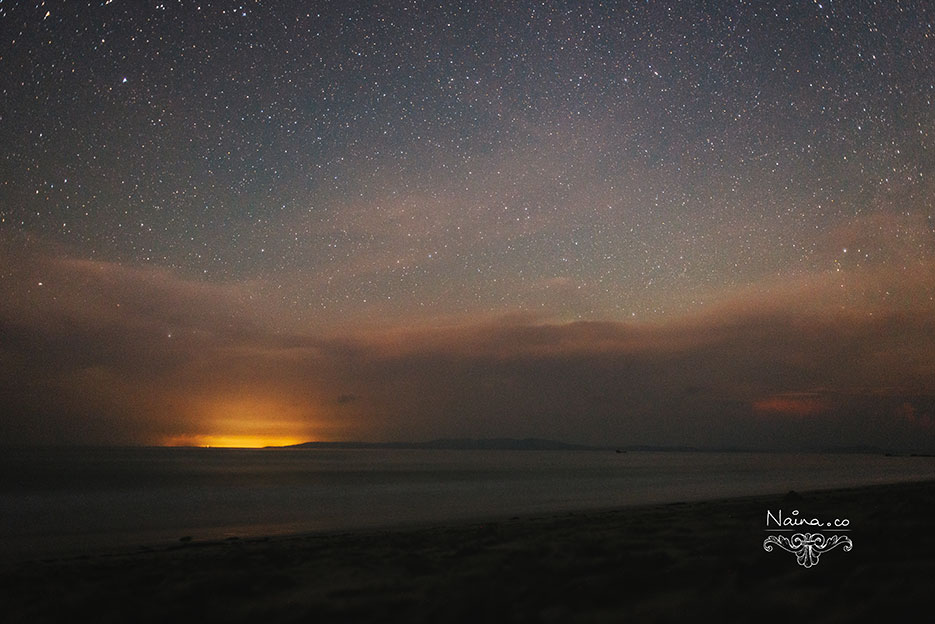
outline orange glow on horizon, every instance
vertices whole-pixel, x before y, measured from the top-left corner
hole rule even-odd
[[[261,448],[269,446],[285,446],[303,443],[317,438],[311,433],[316,427],[311,420],[310,406],[279,397],[275,398],[253,395],[235,397],[205,397],[192,400],[190,415],[193,431],[167,435],[158,442],[163,446],[187,446],[229,448]]]
[[[285,446],[299,444],[309,440],[295,437],[268,435],[240,435],[234,434],[222,435],[182,435],[169,437],[163,441],[162,446],[190,446],[224,448],[261,448],[269,446]]]

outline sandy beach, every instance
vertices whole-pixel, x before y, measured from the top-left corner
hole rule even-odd
[[[935,576],[935,540],[929,530],[935,511],[935,481],[588,512],[567,513],[437,526],[225,540],[221,542],[180,541],[170,546],[4,565],[0,577],[0,597],[7,622],[58,622],[85,617],[94,622],[150,621],[417,622],[484,621],[529,622],[712,621],[716,619],[759,621],[844,621],[890,619],[931,608],[931,583]],[[775,517],[848,521],[849,532],[832,531],[850,539],[854,548],[837,547],[821,554],[814,567],[799,566],[795,555],[780,548],[764,551],[768,513]]]

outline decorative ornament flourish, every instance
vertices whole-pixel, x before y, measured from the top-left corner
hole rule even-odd
[[[804,567],[809,568],[817,564],[821,554],[833,549],[839,545],[843,545],[843,550],[847,552],[854,547],[849,537],[838,535],[826,535],[819,533],[797,533],[789,537],[782,535],[770,535],[763,542],[764,551],[772,552],[772,545],[776,545],[783,549],[796,555],[798,563]]]

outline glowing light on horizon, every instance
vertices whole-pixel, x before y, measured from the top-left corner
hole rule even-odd
[[[158,444],[165,446],[188,446],[230,448],[261,448],[269,446],[285,446],[302,443],[317,438],[312,433],[313,425],[310,421],[310,407],[285,400],[253,396],[233,398],[225,396],[220,398],[213,397],[194,400],[192,408],[192,421],[201,424],[201,431],[181,433],[166,436]]]
[[[183,435],[169,437],[163,441],[162,446],[190,446],[220,448],[258,448],[295,445],[309,440],[297,437],[254,435],[220,434],[218,435]]]

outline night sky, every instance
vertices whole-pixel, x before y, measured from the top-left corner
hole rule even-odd
[[[442,2],[0,2],[0,433],[5,443],[261,445],[318,439],[417,440],[444,437],[549,437],[575,442],[790,449],[855,445],[935,450],[935,5],[928,1]]]

